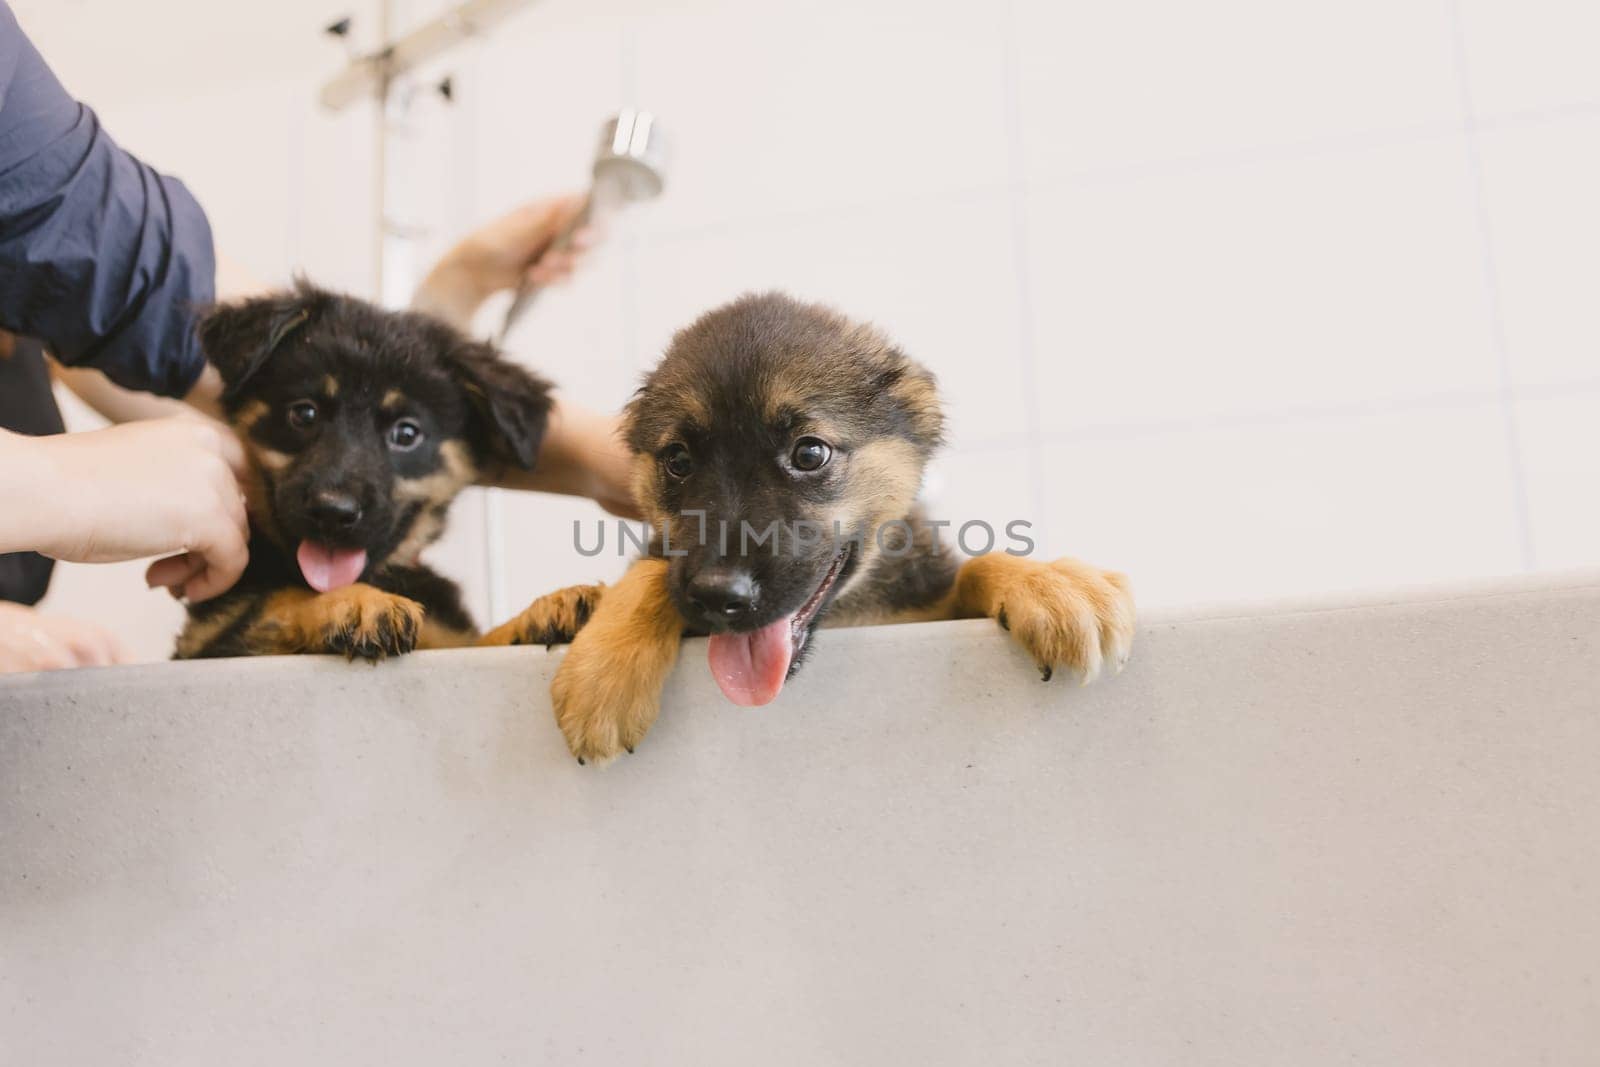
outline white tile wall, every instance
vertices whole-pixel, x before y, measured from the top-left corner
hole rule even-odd
[[[1489,391],[1498,385],[1498,365],[1483,295],[1483,272],[1472,191],[1458,137],[1430,137],[1402,145],[1353,149],[1103,183],[1034,186],[1028,207],[1039,382],[1044,397],[1042,429],[1062,431],[1239,413],[1387,403],[1436,393]]]
[[[1475,110],[1482,117],[1551,109],[1567,110],[1600,104],[1600,68],[1593,59],[1600,40],[1600,5],[1584,0],[1458,0],[1460,33],[1471,75],[1470,88]]]
[[[1021,116],[1030,178],[1253,155],[1274,148],[1340,143],[1378,132],[1449,127],[1459,122],[1460,108],[1453,75],[1449,5],[1441,0],[1356,0],[1338,3],[1285,3],[1280,0],[1215,0],[1207,3],[1155,0],[1107,3],[1024,0],[1014,3]]]
[[[1496,400],[1373,414],[1341,415],[1169,431],[1097,435],[1045,448],[1048,477],[1047,539],[1053,551],[1116,563],[1133,577],[1142,604],[1210,602],[1446,580],[1467,574],[1516,572],[1521,566],[1518,521],[1510,505],[1514,489]]]
[[[265,283],[278,284],[302,267],[326,284],[364,290],[371,278],[371,113],[363,107],[332,116],[313,104],[320,82],[344,64],[345,48],[320,32],[336,15],[348,13],[369,28],[377,0],[294,0],[269,6],[216,5],[175,0],[133,6],[107,0],[19,0],[12,5],[21,23],[68,89],[96,110],[105,126],[120,143],[163,170],[181,177],[206,207],[220,249]]]
[[[1540,568],[1559,569],[1593,566],[1600,551],[1600,508],[1596,504],[1595,486],[1600,486],[1600,388],[1529,390],[1519,399],[1517,411],[1527,476],[1535,564]]]
[[[638,100],[668,121],[677,138],[673,193],[649,221],[651,232],[665,234],[758,221],[785,214],[824,218],[842,207],[891,204],[923,195],[997,186],[1007,177],[1004,113],[1004,36],[991,7],[950,0],[928,3],[894,0],[865,3],[728,3],[662,5],[632,25],[630,58]]]
[[[779,286],[877,321],[941,376],[952,411],[953,441],[928,486],[943,516],[1034,519],[1049,547],[1129,569],[1148,604],[1275,595],[1600,563],[1600,504],[1592,491],[1600,410],[1600,219],[1592,192],[1600,183],[1600,14],[1582,0],[1367,0],[1344,4],[1016,1],[1001,4],[747,0],[549,0],[440,67],[458,75],[459,105],[419,109],[416,188],[449,202],[421,206],[432,252],[462,227],[529,196],[583,184],[597,125],[623,103],[656,109],[676,137],[668,195],[619,227],[583,278],[547,297],[510,347],[587,405],[615,409],[676,328],[737,291]],[[209,100],[172,106],[205,119],[202,139],[152,104],[114,116],[175,171],[193,175],[253,263],[301,263],[316,277],[362,285],[367,262],[364,131],[327,122],[295,100],[333,65],[326,55],[285,72],[252,59],[236,78],[210,59],[193,66]],[[505,501],[505,572],[495,578],[512,604],[555,585],[614,574],[617,564],[572,553],[570,520],[598,515],[585,503],[513,496]],[[481,508],[473,503],[440,559],[445,570],[482,582]],[[104,48],[73,69],[122,87],[141,74],[127,56]],[[283,153],[252,150],[231,117],[244,111]],[[54,50],[75,49],[86,32],[52,38]],[[316,26],[310,0],[293,17]],[[445,2],[416,0],[416,18]]]
[[[1479,132],[1485,195],[1512,379],[1517,384],[1551,384],[1600,381],[1600,225],[1600,117],[1596,116],[1519,123]]]
[[[747,291],[780,288],[806,299],[821,301],[878,324],[908,352],[936,370],[947,402],[953,439],[983,441],[1015,434],[1023,393],[1017,275],[1012,261],[1009,213],[1003,193],[978,196],[905,197],[899,203],[808,218],[788,216],[671,239],[645,239],[638,268],[638,327],[643,359],[650,363],[664,350],[674,332],[700,313]]]

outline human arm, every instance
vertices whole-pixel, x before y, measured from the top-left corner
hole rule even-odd
[[[42,340],[63,365],[96,367],[121,386],[179,398],[193,391],[206,365],[192,327],[194,312],[213,300],[215,271],[210,230],[202,209],[182,184],[157,172],[117,147],[90,110],[69,97],[20,28],[9,6],[0,1],[0,217],[0,328]]]
[[[132,656],[119,639],[109,631],[95,623],[48,614],[24,605],[0,602],[0,673],[52,670],[88,666],[101,666],[132,662]]]
[[[237,439],[217,426],[188,415],[141,422],[84,433],[32,438],[0,430],[0,498],[10,505],[0,510],[0,552],[33,551],[61,560],[96,563],[166,555],[152,566],[146,579],[198,602],[230,588],[245,566],[248,526],[238,482],[246,463]]]
[[[531,471],[509,466],[484,471],[482,483],[505,488],[588,497],[613,514],[627,518],[640,517],[631,492],[632,457],[621,440],[618,417],[594,412],[556,398],[552,407],[536,465]]]
[[[470,332],[473,319],[483,303],[494,294],[526,283],[538,286],[553,284],[569,277],[595,236],[589,228],[578,229],[569,245],[559,249],[553,247],[560,237],[580,216],[586,199],[579,194],[535,200],[517,207],[468,234],[436,263],[414,293],[413,307],[443,319],[464,332]]]
[[[543,286],[569,275],[594,236],[581,228],[568,248],[552,250],[551,246],[583,209],[582,196],[568,196],[526,203],[471,233],[441,258],[419,287],[412,306],[440,317],[467,332],[479,308],[494,293],[517,286],[524,280]],[[630,484],[631,457],[621,439],[619,418],[585,409],[558,396],[552,409],[536,465],[531,472],[510,466],[484,471],[483,482],[501,487],[590,497],[614,514],[636,517]]]

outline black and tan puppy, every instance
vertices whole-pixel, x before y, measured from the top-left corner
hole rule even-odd
[[[547,383],[431,316],[393,312],[301,283],[291,292],[217,308],[200,326],[203,347],[225,382],[224,407],[260,475],[249,502],[252,527],[249,564],[238,585],[222,596],[193,606],[175,653],[177,658],[324,652],[374,660],[413,649],[470,644],[477,636],[455,585],[417,562],[419,553],[442,533],[447,507],[459,491],[492,465],[533,466],[550,405]]]
[[[551,687],[557,720],[575,756],[600,761],[636,745],[656,718],[660,692],[684,633],[708,634],[710,669],[725,694],[739,704],[766,704],[797,670],[819,624],[839,625],[989,616],[1029,650],[1046,681],[1061,667],[1089,681],[1106,665],[1119,670],[1133,642],[1134,606],[1125,578],[1073,560],[1040,561],[997,552],[958,563],[915,504],[925,464],[942,440],[943,419],[934,379],[872,328],[780,295],[748,296],[708,314],[680,333],[628,407],[625,433],[636,458],[635,498],[657,532],[656,541],[613,588],[577,587],[544,597],[485,641],[545,643],[564,625],[576,635]]]

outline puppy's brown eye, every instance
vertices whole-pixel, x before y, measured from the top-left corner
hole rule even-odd
[[[306,429],[315,424],[318,416],[318,409],[316,404],[309,400],[300,400],[291,404],[287,410],[287,417],[291,426],[301,429]]]
[[[806,437],[800,439],[795,445],[791,455],[791,462],[795,469],[808,472],[818,470],[827,464],[832,457],[832,449],[826,442],[814,437]]]
[[[417,447],[423,439],[423,432],[419,424],[414,419],[403,418],[393,423],[388,432],[388,442],[391,448],[397,451],[409,451]]]
[[[693,461],[687,448],[681,444],[672,444],[661,454],[661,461],[668,474],[675,478],[680,479],[687,478],[693,469]]]

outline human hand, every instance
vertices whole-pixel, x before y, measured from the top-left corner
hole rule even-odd
[[[583,213],[586,198],[582,194],[548,198],[526,203],[473,231],[442,257],[418,288],[412,304],[466,329],[480,304],[494,293],[523,285],[544,286],[565,280],[575,269],[585,253],[598,239],[594,228],[585,224],[573,232],[568,242],[560,239]]]
[[[195,602],[223,593],[237,580],[247,561],[248,522],[239,480],[247,476],[243,448],[224,427],[197,417],[179,416],[122,425],[92,432],[33,438],[6,435],[1,460],[8,468],[7,487],[16,499],[29,501],[33,507],[14,508],[0,523],[0,549],[30,549],[58,559],[80,562],[106,562],[177,553],[152,565],[146,575],[151,587],[165,586]]]
[[[132,657],[122,643],[110,632],[95,624],[79,620],[45,615],[32,608],[17,604],[0,602],[0,673],[62,669],[85,666],[100,666],[131,662]]]

